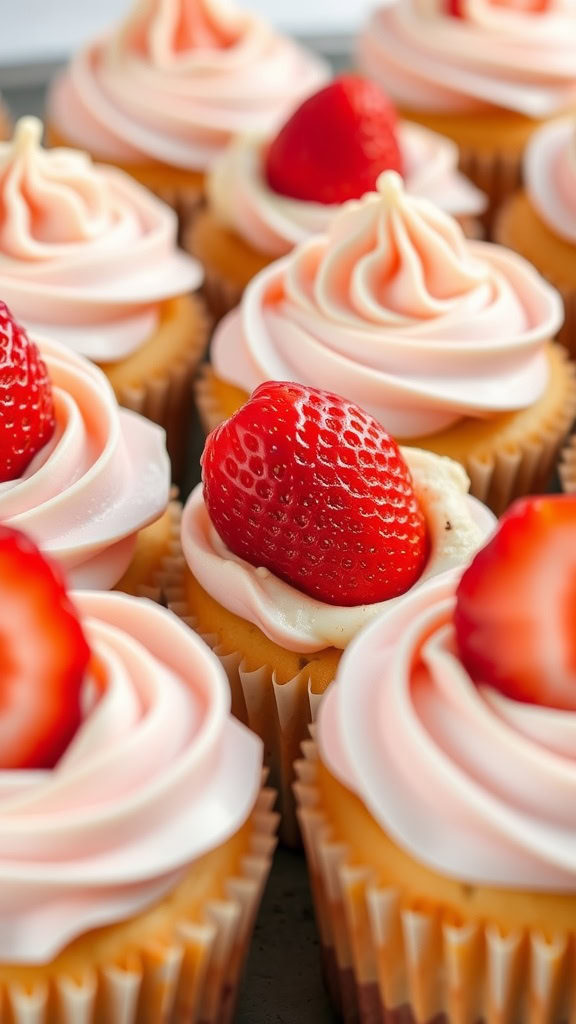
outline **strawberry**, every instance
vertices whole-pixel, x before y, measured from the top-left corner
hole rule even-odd
[[[81,691],[90,652],[75,610],[70,601],[58,570],[42,556],[32,541],[16,530],[0,525],[0,769],[37,769],[53,767],[67,747],[81,721]]]
[[[447,13],[451,16],[457,18],[464,18],[463,5],[462,0],[446,0],[447,8]]]
[[[384,601],[407,591],[420,577],[429,552],[425,518],[413,491],[410,473],[393,438],[373,418],[342,397],[293,383],[269,382],[259,386],[250,399],[236,414],[209,434],[202,458],[204,497],[212,523],[230,550],[255,566],[262,566],[314,598],[331,604],[354,605]]]
[[[55,419],[51,385],[46,367],[35,344],[29,339],[25,330],[13,317],[5,303],[0,302],[0,482],[14,480],[21,476],[32,459],[52,437],[55,427]]]
[[[340,204],[350,199],[359,198],[375,188],[378,177],[385,170],[403,171],[403,161],[396,134],[396,114],[390,101],[375,83],[352,74],[345,74],[305,101],[295,112],[270,145],[265,162],[265,175],[270,188],[277,193],[301,200],[329,204]]]
[[[505,695],[518,701],[554,708],[576,710],[576,497],[555,495],[527,498],[517,501],[503,517],[496,533],[463,574],[458,588],[454,622],[461,661],[476,682],[493,687]]]

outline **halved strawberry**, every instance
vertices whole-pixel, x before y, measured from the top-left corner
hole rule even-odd
[[[454,623],[461,660],[476,683],[488,685],[519,701],[555,708],[576,710],[576,497],[556,495],[527,498],[517,501],[501,519],[497,532],[464,573],[458,586]]]
[[[294,383],[271,382],[261,385],[242,408],[208,437],[202,459],[205,502],[212,522],[229,549],[255,566],[265,567],[304,592],[331,604],[352,605],[382,601],[406,592],[421,575],[429,551],[425,518],[412,488],[411,474],[394,440],[377,421],[354,404],[338,396]]]
[[[269,186],[277,193],[301,200],[329,204],[340,204],[350,199],[359,198],[375,188],[379,175],[386,170],[403,171],[403,160],[396,134],[396,114],[391,102],[376,83],[352,73],[341,76],[305,101],[295,112],[270,145],[265,162],[265,173]]]
[[[0,302],[0,483],[20,477],[32,459],[51,438],[55,428],[55,419],[51,384],[46,367],[35,344],[31,341],[23,327],[14,318],[5,303]]]
[[[90,651],[75,610],[69,599],[58,569],[46,560],[32,541],[20,532],[0,525],[0,769],[50,768],[54,766],[72,739],[81,721],[81,691],[90,656]]]

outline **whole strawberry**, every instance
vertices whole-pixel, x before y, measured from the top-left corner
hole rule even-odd
[[[14,480],[21,476],[32,459],[52,437],[55,427],[55,420],[51,386],[46,367],[35,344],[29,339],[25,330],[14,318],[5,303],[0,302],[0,482]]]
[[[388,169],[403,173],[403,160],[396,134],[396,115],[393,106],[377,84],[352,73],[338,77],[323,89],[306,100],[295,112],[270,145],[265,161],[265,173],[270,188],[280,194],[301,200],[329,204],[340,204],[350,199],[359,198],[375,188],[379,175]]]
[[[458,587],[454,623],[461,661],[477,684],[493,687],[508,697],[522,702],[559,709],[576,710],[576,495],[546,495],[518,500],[502,518],[492,539],[476,556],[462,576]]]
[[[261,385],[238,412],[209,435],[202,458],[204,495],[211,521],[230,550],[253,565],[266,568],[314,598],[337,605],[357,605],[385,601],[406,592],[421,576],[428,554],[428,535],[424,516],[413,490],[410,473],[393,439],[371,416],[339,396],[293,383],[271,382]]]

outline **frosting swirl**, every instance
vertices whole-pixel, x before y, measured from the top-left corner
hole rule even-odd
[[[223,8],[214,0],[140,0],[125,23],[107,38],[97,41],[80,53],[54,87],[50,99],[50,116],[76,143],[107,160],[133,162],[153,159],[187,169],[206,170],[234,134],[273,130],[296,104],[329,78],[326,64],[288,39],[278,35],[256,15]]]
[[[341,660],[336,682],[321,705],[318,735],[321,756],[331,771],[361,798],[373,816],[396,842],[423,863],[451,877],[478,884],[542,890],[574,890],[576,886],[575,808],[576,768],[574,760],[575,714],[517,703],[488,688],[475,686],[457,657],[452,620],[458,573],[448,573],[406,596],[398,606],[375,622],[353,643]]]
[[[573,118],[558,119],[543,127],[533,135],[527,148],[524,161],[524,176],[526,191],[534,208],[546,224],[561,237],[576,244],[576,123]]]
[[[68,149],[43,150],[40,145],[42,126],[36,118],[24,118],[17,125],[13,140],[0,145],[0,293],[18,318],[39,334],[44,332],[94,361],[109,362],[128,357],[154,333],[159,317],[159,303],[197,288],[203,279],[199,263],[176,248],[177,221],[174,212],[125,174],[112,168],[95,166],[86,154]]]
[[[328,235],[315,237],[260,273],[248,286],[239,308],[227,316],[215,333],[211,359],[217,376],[249,392],[265,380],[290,380],[322,387],[346,396],[378,418],[395,437],[406,438],[437,432],[466,416],[479,417],[526,407],[541,396],[547,384],[546,341],[555,335],[563,319],[561,298],[524,259],[494,244],[467,241],[456,223],[425,200],[404,194],[399,176],[388,171],[378,179],[378,192],[345,205],[332,223]]]
[[[254,248],[272,257],[280,257],[314,234],[324,233],[341,207],[293,199],[276,193],[270,189],[262,172],[263,155],[268,139],[245,135],[232,143],[215,164],[208,181],[208,191],[211,208],[222,223],[233,229]],[[410,122],[400,122],[397,129],[405,170],[405,184],[408,192],[431,200],[441,208],[458,217],[477,216],[485,210],[486,197],[458,171],[458,149],[450,140]]]
[[[408,109],[450,112],[480,110],[495,106],[536,118],[548,117],[573,105],[576,95],[576,71],[573,56],[576,39],[576,11],[571,0],[545,0],[540,4],[505,2],[490,0],[460,0],[461,17],[451,16],[441,0],[397,0],[374,11],[359,40],[359,58],[362,69],[378,81],[398,103]]]
[[[402,599],[398,598],[370,605],[340,607],[328,604],[307,595],[262,567],[255,567],[228,550],[210,522],[200,484],[192,494],[184,510],[182,522],[182,546],[188,566],[203,588],[227,609],[254,624],[276,643],[289,650],[304,653],[318,651],[330,646],[343,650],[361,628]],[[463,468],[451,460],[416,449],[404,449],[402,453],[412,474],[414,489],[426,516],[431,540],[430,557],[417,587],[431,577],[466,562],[492,531],[495,521],[490,511],[468,495],[469,481]]]
[[[85,719],[64,756],[53,771],[0,771],[0,958],[7,963],[38,964],[51,960],[69,941],[93,928],[123,920],[147,908],[180,881],[183,872],[194,860],[232,836],[249,816],[260,785],[262,757],[260,740],[230,717],[230,694],[224,671],[203,642],[171,614],[151,603],[119,594],[73,593],[93,652],[93,676],[85,681]]]
[[[131,561],[138,531],[161,516],[168,504],[170,489],[170,462],[166,451],[164,431],[139,415],[120,408],[105,375],[95,366],[54,342],[35,339],[52,381],[56,426],[52,439],[34,458],[21,478],[0,484],[0,521],[28,533],[43,550],[61,565],[73,586],[108,590],[120,579]]]

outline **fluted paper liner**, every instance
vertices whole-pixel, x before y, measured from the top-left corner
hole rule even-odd
[[[559,468],[559,474],[563,490],[568,493],[576,493],[576,435],[570,438],[561,456]]]
[[[222,647],[219,635],[199,631],[185,599],[184,580],[187,568],[181,547],[179,523],[175,519],[171,557],[166,560],[163,571],[164,583],[162,588],[167,606],[203,638],[219,659],[226,672],[230,684],[232,699],[232,714],[261,738],[264,744],[264,760],[270,772],[270,783],[278,795],[278,809],[280,813],[280,838],[287,846],[301,845],[293,793],[294,763],[299,756],[302,742],[308,737],[310,725],[315,719],[322,695],[313,693],[306,667],[284,685],[277,682],[273,665],[264,665],[253,671],[247,671],[243,653],[236,651],[231,653]]]
[[[492,237],[491,231],[496,213],[501,204],[520,187],[522,179],[522,152],[508,153],[495,151],[487,152],[460,146],[459,168],[489,199],[488,209],[482,219],[485,225],[488,239]]]
[[[313,739],[303,745],[304,758],[295,765],[299,781],[295,787],[321,942],[327,984],[346,1024],[418,1024],[443,1019],[453,1024],[520,1024],[525,1021],[535,1024],[574,1020],[576,1009],[576,972],[574,968],[574,936],[545,935],[535,931],[504,932],[489,923],[451,920],[437,908],[420,905],[397,888],[378,885],[369,865],[352,863],[345,843],[335,836],[321,804],[316,783],[318,756]]]
[[[195,217],[205,204],[205,198],[203,190],[199,185],[186,186],[166,183],[161,185],[146,181],[145,186],[175,211],[177,215],[179,225],[178,240],[181,245],[194,222]]]
[[[194,380],[198,366],[205,353],[210,323],[208,314],[199,315],[196,334],[191,336],[189,350],[165,370],[160,376],[156,376],[132,386],[113,387],[120,405],[140,414],[163,427],[166,432],[166,443],[172,466],[172,477],[177,481],[185,469],[192,420]],[[101,368],[106,373],[105,363]]]
[[[207,901],[201,923],[184,920],[175,928],[171,942],[152,944],[127,953],[124,961],[96,967],[34,986],[3,983],[0,987],[1,1020],[14,1024],[169,1024],[231,1024],[240,979],[262,893],[268,876],[275,844],[276,815],[270,811],[275,797],[272,790],[262,789],[251,817],[252,832],[249,851],[239,864],[237,875],[223,880],[223,899]]]
[[[139,554],[138,545],[143,544],[145,548],[149,540],[146,536],[147,530],[154,530],[155,523],[141,531],[133,561],[128,567],[124,575],[113,588],[131,596],[146,598],[160,604],[163,598],[163,585],[166,559],[170,554],[174,536],[179,529],[182,507],[177,499],[178,493],[177,488],[173,487],[171,491],[171,499],[165,514],[169,520],[169,533],[166,550],[159,552],[158,558],[149,569],[144,558],[145,572],[140,572],[138,562]]]
[[[566,359],[565,370],[567,381],[565,393],[554,412],[537,425],[523,441],[494,444],[492,451],[486,450],[482,457],[471,456],[461,461],[471,481],[470,493],[499,515],[517,498],[530,493],[539,493],[546,490],[555,469],[559,451],[576,417],[576,366]],[[210,366],[203,365],[194,384],[196,403],[201,423],[207,433],[226,418],[214,388],[215,374]],[[428,450],[435,451],[432,442]]]

